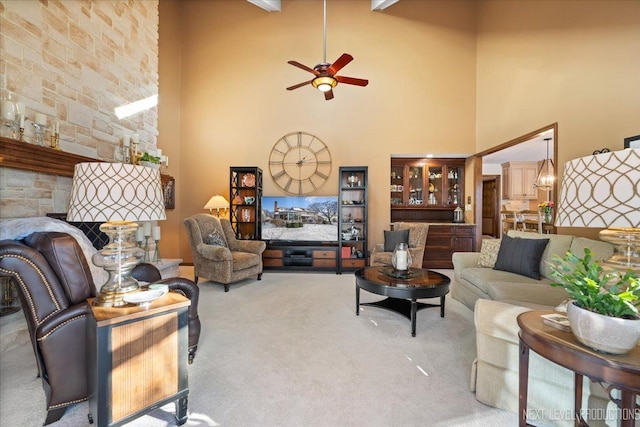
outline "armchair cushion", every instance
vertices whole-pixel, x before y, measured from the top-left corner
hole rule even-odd
[[[199,244],[197,248],[198,253],[207,259],[214,261],[232,261],[232,254],[230,250],[225,246],[217,246],[205,244]]]
[[[401,230],[395,231],[384,230],[384,252],[393,252],[397,244],[402,243],[409,244],[409,235],[410,229],[405,229]]]

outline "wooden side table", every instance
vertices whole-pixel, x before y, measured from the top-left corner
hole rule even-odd
[[[187,368],[188,336],[188,325],[187,310],[191,301],[177,293],[169,292],[161,298],[152,302],[150,306],[98,307],[92,305],[93,316],[89,318],[88,337],[88,386],[90,414],[90,423],[95,418],[98,426],[119,426],[173,401],[176,401],[176,418],[178,426],[187,422],[188,374]]]
[[[621,422],[621,427],[634,427],[636,422],[640,417],[636,403],[636,397],[640,392],[640,346],[625,355],[613,355],[596,352],[578,342],[572,332],[565,332],[543,323],[541,315],[552,311],[529,311],[519,315],[517,320],[520,330],[519,385],[519,427],[528,426],[526,419],[528,382],[529,350],[533,350],[541,356],[574,372],[574,413],[576,426],[583,426],[587,425],[582,416],[582,391],[583,375],[595,381],[602,381],[621,391],[621,398],[618,404]]]

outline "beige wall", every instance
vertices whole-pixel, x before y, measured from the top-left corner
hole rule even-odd
[[[257,165],[265,169],[265,194],[279,194],[268,176],[267,158],[278,137],[298,129],[316,134],[331,148],[335,172],[318,194],[336,194],[339,165],[368,165],[371,177],[371,242],[380,241],[389,221],[388,180],[390,155],[419,153],[458,154],[479,152],[558,121],[559,164],[604,147],[621,149],[623,137],[639,134],[637,120],[640,114],[640,1],[402,1],[382,12],[370,12],[370,0],[335,1],[328,4],[327,61],[333,61],[345,51],[356,57],[339,74],[370,79],[369,87],[337,86],[334,100],[328,102],[309,86],[290,92],[285,87],[310,79],[309,74],[285,63],[293,59],[312,67],[322,60],[322,5],[320,1],[282,0],[282,12],[268,13],[244,1],[160,1],[160,65],[154,63],[157,2],[100,1],[28,2],[0,1],[0,72],[6,62],[9,88],[26,102],[30,120],[38,110],[61,120],[62,150],[111,160],[122,133],[146,128],[152,146],[155,142],[155,113],[120,123],[110,113],[116,98],[133,100],[152,93],[159,66],[158,147],[172,159],[168,173],[177,178],[176,206],[163,225],[162,256],[191,259],[182,219],[199,211],[213,193],[228,195],[228,166]],[[68,200],[69,178],[55,179],[0,167],[0,217],[31,216],[62,210]],[[95,97],[97,104],[80,114],[76,106]],[[54,52],[72,53],[67,64],[56,60]],[[115,89],[113,82],[117,77],[125,81]]]
[[[159,56],[158,65],[159,69],[158,142],[158,148],[162,149],[164,154],[169,156],[169,165],[166,173],[176,178],[175,209],[166,211],[167,220],[161,223],[162,229],[162,239],[160,243],[161,256],[165,258],[182,258],[180,251],[180,239],[186,239],[182,223],[184,190],[187,186],[183,179],[180,179],[181,169],[180,131],[181,127],[180,95],[180,35],[179,2],[172,0],[162,0],[159,5],[160,18],[159,29],[161,36],[159,40]]]
[[[565,161],[591,154],[594,150],[606,147],[614,150],[623,149],[623,138],[640,133],[640,24],[640,1],[530,1],[482,1],[478,3],[477,114],[477,152],[496,146],[554,122],[558,122],[558,168],[561,174]],[[589,231],[574,229],[563,229],[559,232],[579,234],[595,234]]]
[[[328,2],[327,61],[332,62],[345,51],[356,58],[338,74],[369,79],[367,88],[341,85],[334,89],[335,99],[328,101],[310,86],[291,91],[284,88],[310,79],[311,74],[287,64],[287,60],[296,60],[311,67],[322,61],[322,1],[283,0],[281,12],[268,13],[245,1],[181,1],[180,6],[183,20],[181,48],[181,169],[179,186],[182,217],[203,212],[202,206],[216,193],[228,196],[229,166],[259,166],[265,171],[264,192],[268,195],[281,195],[268,175],[268,156],[273,145],[282,135],[299,130],[315,134],[327,144],[333,157],[334,169],[329,180],[316,194],[321,195],[337,194],[337,168],[342,165],[368,165],[370,173],[370,242],[381,242],[389,221],[389,161],[391,153],[472,153],[474,149],[475,101],[475,1],[402,1],[383,12],[371,12],[369,0]],[[181,257],[190,260],[189,244],[184,240],[180,242]]]

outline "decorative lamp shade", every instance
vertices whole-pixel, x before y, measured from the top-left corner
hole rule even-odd
[[[594,228],[621,227],[640,228],[640,149],[627,149],[623,150],[582,157],[565,163],[562,184],[555,225],[569,227],[587,227]]]
[[[229,203],[224,197],[219,195],[214,195],[216,196],[211,197],[207,203],[207,204],[202,208],[211,210],[212,209],[225,209],[230,207]]]
[[[67,216],[67,221],[82,222],[139,221],[166,220],[163,195],[159,170],[141,166],[121,163],[92,162],[88,163],[80,163],[75,166],[69,210]]]

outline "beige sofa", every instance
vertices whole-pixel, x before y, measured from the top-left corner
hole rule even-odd
[[[520,313],[533,309],[551,309],[568,298],[564,289],[551,287],[550,272],[548,264],[554,254],[563,255],[568,249],[583,255],[585,247],[591,248],[597,258],[607,258],[612,252],[612,246],[601,241],[564,235],[543,235],[524,232],[510,231],[508,236],[526,238],[550,238],[541,261],[541,281],[511,273],[478,266],[481,253],[453,253],[454,279],[452,296],[473,310],[476,333],[477,357],[472,366],[471,379],[471,390],[475,391],[477,400],[487,405],[518,413],[519,331],[516,319]],[[529,374],[528,417],[531,424],[542,426],[572,426],[574,376],[572,372],[531,352]],[[589,421],[591,426],[616,426],[614,407],[602,387],[589,381],[584,381],[583,394],[583,408],[588,408],[587,414],[594,414]]]
[[[477,299],[489,299],[501,301],[521,306],[540,309],[550,309],[567,299],[567,295],[563,288],[549,286],[552,278],[549,264],[555,254],[563,257],[569,249],[580,256],[584,255],[584,248],[589,248],[593,253],[594,259],[606,259],[612,255],[613,247],[605,242],[586,238],[567,235],[541,234],[510,230],[508,236],[513,237],[543,239],[550,239],[543,254],[540,264],[541,281],[510,272],[494,270],[486,267],[479,267],[481,253],[475,252],[454,253],[452,259],[454,267],[454,274],[456,286],[452,289],[452,297],[463,303],[473,311]]]

